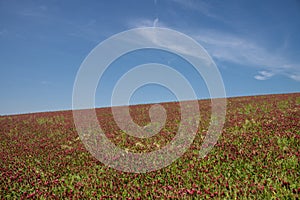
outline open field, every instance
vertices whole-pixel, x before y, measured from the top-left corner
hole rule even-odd
[[[212,151],[203,160],[198,157],[199,150],[210,122],[210,100],[199,100],[201,119],[196,137],[190,148],[183,156],[167,167],[160,170],[147,173],[137,174],[121,172],[108,167],[91,156],[79,138],[73,123],[72,111],[66,111],[6,116],[0,116],[0,199],[22,198],[55,199],[68,198],[79,199],[122,198],[145,199],[177,197],[209,199],[213,197],[219,199],[228,198],[249,199],[300,199],[300,93],[288,94],[229,98],[227,102],[227,113],[225,125],[221,136]],[[98,119],[108,138],[120,147],[135,152],[148,152],[160,148],[168,143],[175,136],[180,119],[178,103],[164,103],[163,105],[167,111],[167,118],[165,127],[155,136],[148,139],[139,139],[129,136],[118,128],[113,119],[110,108],[97,109]],[[149,105],[131,106],[131,114],[135,122],[140,125],[146,125],[150,120],[148,115]]]

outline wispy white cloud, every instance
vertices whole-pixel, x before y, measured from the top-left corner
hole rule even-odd
[[[210,63],[211,61],[207,55],[205,51],[199,51],[200,47],[193,42],[193,40],[183,41],[181,35],[174,32],[166,31],[161,31],[160,29],[142,29],[145,28],[157,28],[153,26],[141,26],[145,20],[139,20],[139,23],[135,23],[131,22],[127,24],[131,24],[139,25],[134,28],[140,28],[133,33],[130,38],[126,38],[125,42],[129,44],[126,45],[140,45],[144,46],[145,44],[149,46],[154,47],[160,48],[174,53],[180,55],[184,56],[188,56],[192,58],[199,58],[201,55],[201,61],[205,63]],[[155,18],[154,24],[159,22]],[[148,22],[151,20],[147,20],[146,22]],[[168,28],[166,27],[160,27],[163,28]],[[158,30],[154,32],[153,30]]]
[[[127,24],[129,29],[130,28],[135,28],[152,27],[167,27],[167,25],[160,21],[158,17],[152,20],[148,19],[138,19],[130,20]]]
[[[252,67],[256,68],[260,70],[259,75],[255,76],[255,78],[260,80],[264,80],[268,79],[277,74],[288,76],[288,77],[298,81],[297,75],[295,74],[300,74],[300,70],[299,65],[296,61],[288,59],[285,55],[283,51],[271,51],[256,43],[255,41],[235,35],[223,32],[220,32],[212,30],[200,30],[191,32],[192,37],[201,43],[207,50],[213,58],[219,61],[224,61],[237,64],[243,66]]]
[[[283,58],[275,56],[254,42],[231,34],[209,30],[203,30],[198,33],[193,33],[192,37],[201,43],[210,53],[214,58],[221,60],[228,61],[243,65],[266,66],[271,66],[278,65],[279,63],[283,64]]]
[[[259,73],[258,71],[259,75],[255,75],[254,78],[258,80],[266,80],[270,78],[274,75],[274,73],[265,71],[259,71]]]
[[[219,16],[218,16],[214,13],[211,11],[211,6],[207,3],[205,1],[201,1],[185,0],[172,0],[173,2],[178,4],[184,8],[191,10],[194,10],[199,12],[206,16],[217,19],[219,19]]]
[[[253,36],[251,38],[247,36],[247,31],[243,34],[237,34],[219,29],[194,28],[186,27],[178,30],[191,36],[204,46],[205,48],[212,57],[218,61],[222,62],[223,61],[237,64],[243,66],[257,68],[257,71],[265,71],[274,74],[270,77],[261,75],[257,75],[256,78],[265,80],[277,75],[284,75],[296,81],[299,81],[300,71],[300,61],[289,58],[287,54],[286,54],[288,46],[289,40],[288,34],[282,44],[275,49],[277,50],[268,49]],[[218,21],[231,27],[238,27],[239,30],[243,29],[245,22],[241,23],[237,18],[230,18],[222,12],[216,12],[220,7],[217,8],[208,1],[184,0],[171,0],[176,4],[180,5],[181,7],[189,10],[198,12],[205,16]]]
[[[138,41],[135,37],[135,40],[131,42],[145,42],[148,44],[155,45],[153,46],[159,47],[177,54],[179,54],[196,58],[200,58],[198,57],[201,56],[201,61],[206,63],[210,63],[212,61],[206,56],[208,55],[204,52],[199,52],[199,46],[195,46],[193,41],[192,40],[186,41],[182,41],[182,36],[169,32],[161,31],[157,32],[153,31],[149,31],[146,29],[139,29],[141,30],[137,31],[139,40]]]
[[[156,18],[153,22],[153,27],[157,27],[158,21],[159,23],[159,18]]]
[[[179,31],[183,32],[189,35],[201,44],[215,60],[219,62],[219,63],[226,62],[237,64],[241,66],[257,68],[258,74],[254,78],[261,80],[266,80],[271,78],[276,75],[284,75],[298,82],[300,78],[300,64],[293,60],[288,59],[285,55],[284,46],[281,49],[272,51],[267,49],[256,41],[245,36],[236,35],[228,32],[210,29],[184,29]],[[130,25],[136,27],[152,27],[158,23],[159,23],[160,27],[173,28],[158,20],[158,18],[153,20],[141,19],[129,22]],[[192,50],[183,48],[177,45],[177,41],[171,44],[164,44],[167,45],[172,46],[185,54],[192,54]],[[150,39],[155,36],[147,35],[149,36],[143,35]],[[160,39],[159,43],[163,43],[162,37]]]
[[[296,74],[289,74],[288,76],[292,79],[296,81],[299,81],[300,83],[300,73]]]

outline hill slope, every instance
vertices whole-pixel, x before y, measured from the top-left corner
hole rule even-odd
[[[210,120],[210,100],[199,100],[201,117],[197,135],[189,150],[180,158],[167,167],[160,170],[142,174],[134,174],[117,171],[106,166],[97,160],[86,150],[77,133],[73,122],[72,111],[66,111],[6,116],[0,116],[0,157],[1,161],[0,192],[0,198],[50,198],[54,199],[69,198],[136,198],[148,199],[173,197],[202,198],[218,197],[223,198],[244,198],[269,199],[273,197],[282,198],[300,198],[300,193],[300,93],[289,94],[229,98],[227,102],[227,113],[225,125],[221,136],[212,151],[203,160],[198,157],[199,150],[208,128]],[[169,143],[176,134],[180,123],[179,103],[163,103],[168,115],[165,126],[156,136],[146,139],[139,139],[128,135],[119,129],[114,121],[110,108],[97,109],[98,120],[109,139],[118,146],[129,151],[140,153],[157,150]],[[139,105],[130,107],[131,116],[136,123],[143,126],[150,122],[148,112],[151,105]]]

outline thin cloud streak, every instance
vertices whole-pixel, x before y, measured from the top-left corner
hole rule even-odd
[[[284,75],[288,76],[294,80],[299,81],[296,74],[300,73],[300,71],[298,63],[294,61],[288,59],[284,56],[284,52],[279,51],[275,52],[271,52],[260,46],[254,42],[245,38],[238,37],[231,34],[225,33],[220,33],[216,31],[203,31],[198,34],[192,33],[195,35],[191,37],[193,37],[203,45],[215,60],[230,62],[244,66],[252,67],[272,72],[272,76],[268,76],[265,72],[255,78],[261,80],[263,79],[266,80],[277,74]]]
[[[273,75],[274,77],[274,73],[265,71],[259,71],[259,75],[255,75],[254,78],[258,80],[266,80],[272,77]]]
[[[136,28],[153,27],[165,27],[167,28],[168,26],[159,20],[159,18],[158,17],[153,20],[147,19],[138,19],[130,20],[127,24],[128,28]]]
[[[210,5],[203,1],[199,1],[185,0],[172,0],[173,2],[178,4],[183,7],[189,10],[194,10],[199,12],[208,17],[213,18],[219,20],[221,20],[221,18],[217,15],[210,11],[211,10]]]
[[[276,75],[284,75],[296,81],[300,80],[300,73],[299,64],[286,58],[281,51],[271,52],[251,40],[237,36],[233,34],[222,32],[215,30],[198,29],[200,30],[178,30],[186,33],[189,35],[201,44],[215,60],[219,61],[219,63],[226,62],[237,64],[246,67],[250,67],[257,68],[259,75],[253,77],[258,80],[266,80]],[[157,17],[154,21],[145,19],[141,19],[128,23],[136,27],[152,27],[158,23],[158,19]],[[181,48],[175,44],[164,44],[167,45],[172,45],[181,52],[191,55],[192,53],[190,50]],[[170,28],[170,27],[160,21],[161,27]],[[155,36],[147,35],[143,36],[153,40]],[[273,74],[271,76],[266,74],[266,72]],[[161,44],[163,42],[161,38],[160,40]]]
[[[159,20],[160,19],[156,18],[153,23],[153,27],[157,27],[157,25],[159,21]]]

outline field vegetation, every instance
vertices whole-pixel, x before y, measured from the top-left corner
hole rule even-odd
[[[289,94],[257,96],[229,98],[227,102],[227,115],[222,134],[212,151],[204,158],[199,158],[199,150],[207,131],[210,121],[210,100],[200,100],[200,123],[195,140],[187,152],[169,166],[157,171],[139,174],[122,172],[106,166],[96,159],[86,150],[77,133],[73,122],[72,111],[65,111],[4,116],[0,116],[0,199],[32,198],[43,199],[84,199],[121,198],[127,199],[180,198],[192,199],[196,198],[207,199],[300,199],[300,93]],[[140,139],[130,136],[118,128],[113,119],[111,108],[103,108],[97,109],[97,116],[102,128],[110,140],[120,147],[128,151],[139,152],[149,152],[160,148],[170,142],[175,135],[180,121],[179,102],[162,103],[167,112],[166,124],[158,134],[148,139]],[[130,108],[131,116],[137,124],[143,126],[150,122],[148,112],[151,105],[137,105]]]

